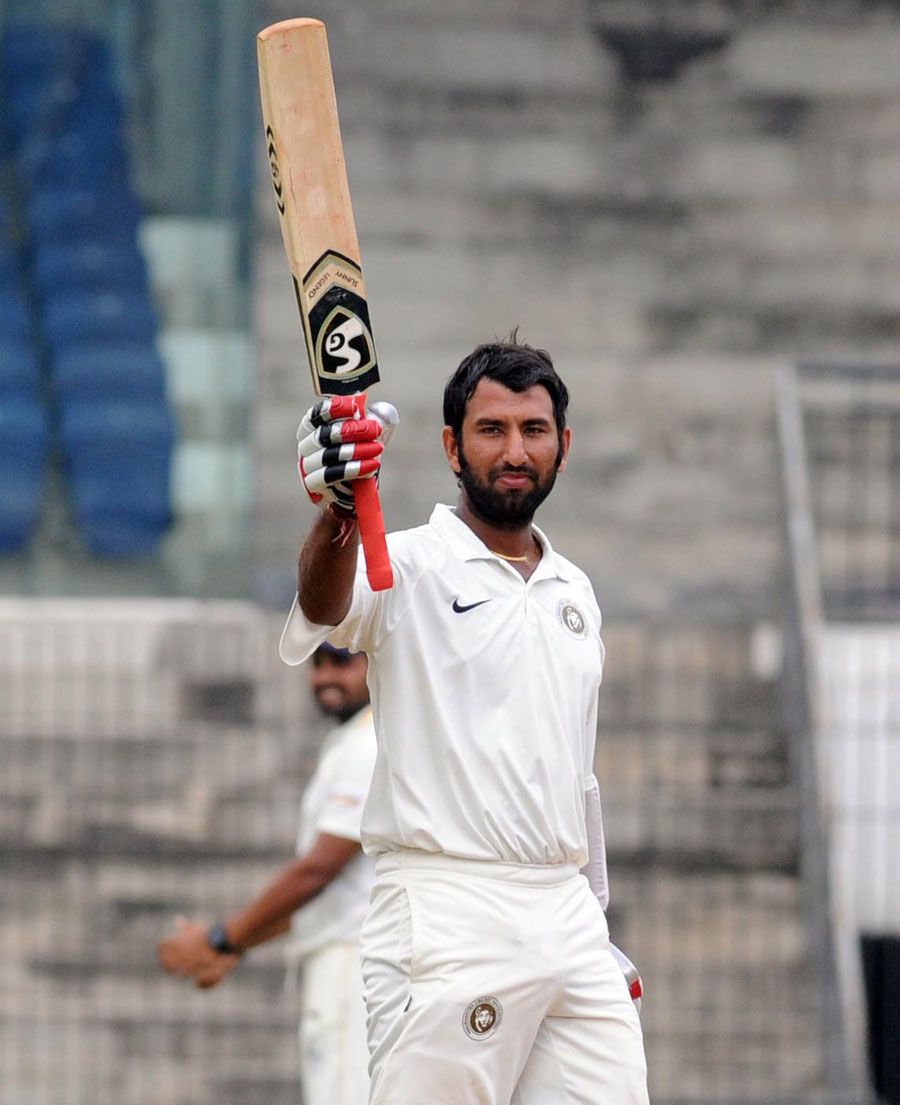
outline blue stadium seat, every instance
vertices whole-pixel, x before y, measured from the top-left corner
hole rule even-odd
[[[14,291],[21,288],[24,276],[19,258],[8,244],[0,240],[0,290],[4,291],[10,289]]]
[[[32,182],[39,181],[43,187],[55,184],[71,187],[81,183],[128,180],[128,161],[124,145],[118,132],[109,132],[98,128],[93,130],[66,130],[44,134],[24,144],[16,158],[16,168],[20,178],[30,187]]]
[[[33,187],[27,205],[27,223],[32,242],[43,243],[71,241],[86,238],[126,238],[134,242],[143,211],[140,203],[127,182],[121,190],[110,188],[104,183],[96,182],[92,185],[71,186],[64,184],[45,185],[41,182]]]
[[[162,541],[166,534],[167,527],[161,527],[154,521],[147,522],[142,516],[134,516],[121,513],[108,515],[100,514],[92,515],[82,521],[81,530],[84,541],[91,553],[98,558],[123,560],[128,559],[150,558],[157,555]]]
[[[91,31],[75,26],[34,21],[18,20],[7,23],[0,38],[0,67],[9,85],[33,84],[47,81],[59,75],[72,75],[108,66],[108,54],[102,39]]]
[[[149,345],[116,345],[104,343],[95,345],[84,345],[71,352],[64,352],[52,363],[52,376],[55,398],[64,408],[76,402],[115,400],[164,404],[166,399],[166,378],[165,367],[155,348]]]
[[[100,341],[141,343],[154,341],[158,327],[158,318],[150,298],[146,294],[109,292],[85,293],[63,291],[47,300],[43,316],[43,334],[56,357],[67,348]]]
[[[32,279],[43,302],[63,292],[94,292],[107,290],[122,293],[150,293],[146,265],[137,245],[128,241],[120,242],[78,240],[70,243],[51,243],[37,249],[32,262]]]
[[[73,103],[82,96],[85,86],[108,82],[110,67],[109,53],[103,40],[93,33],[76,28],[35,23],[17,23],[7,26],[0,38],[0,71],[3,75],[7,122],[12,146],[17,148],[30,137],[47,127],[63,125],[71,113]]]
[[[19,174],[29,191],[38,181],[43,185],[59,185],[70,187],[104,188],[108,191],[117,192],[121,189],[128,189],[130,184],[128,164],[121,151],[103,151],[86,147],[81,155],[63,152],[56,156],[49,155],[35,167],[25,164],[19,166]]]
[[[40,366],[34,347],[27,342],[10,340],[0,336],[0,398],[17,397],[38,400],[40,384]]]
[[[108,73],[93,70],[81,81],[77,95],[72,102],[67,124],[74,130],[109,135],[118,134],[120,142],[124,134],[126,115],[125,105],[119,90]]]
[[[115,557],[153,555],[171,522],[170,466],[176,433],[174,421],[166,407],[160,403],[106,402],[73,402],[61,411],[60,434],[77,524],[90,550],[98,556]]]
[[[28,307],[21,292],[16,288],[8,287],[0,291],[0,336],[8,340],[29,339],[31,331],[31,319]]]
[[[41,405],[26,398],[0,397],[0,555],[21,551],[31,537],[39,519],[45,477],[48,435],[46,413]]]
[[[124,106],[120,95],[108,73],[76,68],[69,71],[62,69],[46,74],[39,79],[7,83],[6,96],[14,132],[19,135],[19,145],[30,140],[36,133],[46,133],[52,129],[61,129],[87,121],[91,123],[99,122],[104,130],[114,123],[120,128],[124,118]]]

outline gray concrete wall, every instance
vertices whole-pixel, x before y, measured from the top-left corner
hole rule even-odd
[[[316,9],[328,25],[352,189],[385,382],[379,392],[397,400],[405,422],[386,463],[383,486],[386,515],[394,529],[420,522],[432,502],[455,494],[438,449],[440,392],[445,378],[473,344],[520,325],[523,338],[550,349],[573,392],[574,463],[540,517],[559,548],[587,567],[609,615],[673,614],[765,617],[777,606],[779,551],[771,379],[773,365],[794,355],[889,355],[899,348],[894,284],[900,269],[900,234],[895,230],[900,126],[894,53],[900,50],[900,15],[869,15],[780,5],[776,15],[728,15],[727,5],[706,5],[709,24],[730,35],[724,48],[684,67],[672,83],[629,83],[591,28],[627,15],[623,6],[556,2],[338,4],[327,0]],[[259,593],[279,601],[291,590],[293,549],[311,517],[293,473],[293,429],[310,396],[291,292],[260,150],[256,276],[260,377],[257,417]],[[269,2],[265,17],[293,16],[291,4]],[[640,5],[626,5],[635,24],[648,17]]]

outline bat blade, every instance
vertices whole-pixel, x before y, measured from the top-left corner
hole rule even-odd
[[[268,26],[257,37],[257,51],[266,145],[281,230],[291,272],[315,391],[320,395],[362,393],[380,379],[369,317],[368,302],[347,178],[325,26],[315,19],[293,19]],[[393,582],[377,488],[372,480],[355,482],[354,497],[370,584],[375,591],[389,588]],[[365,411],[362,399],[357,411]]]
[[[380,379],[369,317],[368,302],[346,171],[325,25],[315,19],[294,19],[271,25],[257,36],[261,97],[268,157],[284,243],[293,279],[314,387],[317,394],[350,394],[366,390]]]

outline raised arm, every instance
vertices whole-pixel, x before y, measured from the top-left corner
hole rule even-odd
[[[301,547],[298,560],[298,600],[301,609],[310,622],[320,625],[337,625],[344,619],[350,607],[357,564],[359,540],[357,527],[352,519],[341,520],[324,510],[318,516],[309,534]]]
[[[301,548],[298,563],[298,596],[300,608],[309,621],[318,625],[336,626],[349,611],[358,556],[359,536],[355,515],[353,484],[356,480],[377,478],[384,446],[397,422],[397,411],[391,404],[374,403],[365,418],[359,417],[349,395],[323,399],[306,413],[297,431],[299,472],[310,499],[322,509],[309,535]]]

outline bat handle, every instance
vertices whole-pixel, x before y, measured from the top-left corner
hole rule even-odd
[[[373,591],[389,590],[393,584],[393,575],[385,538],[385,526],[376,481],[371,478],[354,482],[353,487],[355,506],[360,534],[364,551],[368,581]]]
[[[353,482],[354,500],[360,535],[364,551],[368,581],[373,591],[389,590],[393,584],[393,574],[386,543],[385,527],[376,479],[370,478]],[[360,415],[365,415],[365,395],[355,396]]]

